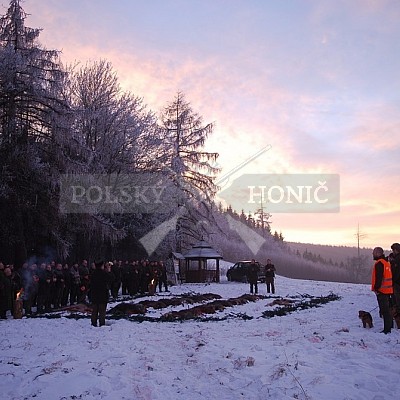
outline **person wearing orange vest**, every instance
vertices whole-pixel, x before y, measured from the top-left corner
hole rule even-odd
[[[385,334],[390,333],[393,324],[393,320],[391,315],[389,306],[390,302],[390,298],[393,293],[392,273],[390,263],[385,258],[383,249],[380,247],[373,248],[373,258],[375,262],[372,273],[372,281],[371,290],[375,292],[377,296],[377,299],[380,311],[384,321],[384,329],[380,332]]]

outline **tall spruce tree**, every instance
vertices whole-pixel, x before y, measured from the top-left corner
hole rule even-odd
[[[44,242],[53,241],[55,246],[62,245],[62,235],[52,228],[58,225],[57,199],[54,188],[57,184],[58,173],[64,163],[59,141],[64,141],[66,121],[68,114],[68,107],[61,97],[62,87],[65,74],[60,64],[58,51],[45,49],[37,42],[41,30],[25,27],[26,14],[22,8],[19,0],[12,0],[5,15],[0,18],[0,167],[1,173],[0,196],[1,209],[0,214],[1,225],[0,240],[10,258],[18,262],[23,261],[38,244],[41,237]]]
[[[192,110],[190,103],[186,101],[183,93],[177,93],[173,101],[165,107],[161,116],[161,127],[164,137],[164,150],[162,159],[166,167],[167,173],[172,181],[175,188],[181,195],[177,200],[176,211],[179,216],[176,228],[176,250],[181,251],[190,244],[193,238],[199,239],[204,232],[205,225],[200,222],[208,220],[211,216],[210,211],[217,188],[215,184],[215,174],[220,170],[216,167],[217,153],[204,151],[204,145],[208,135],[212,133],[214,127],[213,123],[204,124],[201,116]],[[185,212],[180,211],[184,208]]]

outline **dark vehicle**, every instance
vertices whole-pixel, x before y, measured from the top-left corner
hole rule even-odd
[[[227,273],[227,277],[228,281],[248,282],[247,277],[247,273],[248,267],[251,263],[251,261],[241,261],[236,263],[228,269]],[[265,282],[265,267],[258,262],[255,263],[259,266],[258,281]]]

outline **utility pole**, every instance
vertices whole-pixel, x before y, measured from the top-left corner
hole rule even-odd
[[[360,231],[359,222],[357,228],[357,233],[355,235],[357,238],[357,244],[358,256],[359,261],[360,259],[360,239],[361,239],[367,236],[366,234],[362,234]]]
[[[358,267],[357,269],[355,278],[357,279],[361,273],[362,267],[361,263],[360,246],[360,239],[361,239],[367,236],[367,235],[360,232],[360,229],[359,224],[358,222],[357,228],[357,232],[355,235],[357,238],[357,253]]]

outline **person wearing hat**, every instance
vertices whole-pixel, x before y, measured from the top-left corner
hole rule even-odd
[[[276,268],[275,267],[272,263],[271,259],[267,259],[267,263],[265,266],[265,281],[267,289],[267,294],[271,293],[272,290],[272,294],[275,294],[275,284],[274,284]]]
[[[256,263],[255,259],[252,259],[251,262],[248,267],[247,274],[247,279],[250,285],[250,293],[253,294],[253,292],[258,295],[258,273],[260,269],[259,264]]]
[[[396,308],[397,313],[400,313],[400,243],[393,243],[391,247],[393,253],[393,257],[391,261],[392,274],[393,286],[393,295],[394,301]]]
[[[91,291],[91,299],[93,310],[92,308],[91,322],[92,326],[97,326],[97,322],[99,321],[99,326],[105,325],[105,321],[106,309],[109,298],[109,278],[107,273],[104,269],[104,262],[100,261],[95,263],[95,269],[92,274],[90,279]]]
[[[392,273],[390,263],[385,259],[384,250],[380,247],[375,247],[373,250],[373,258],[375,261],[373,268],[371,290],[375,292],[376,294],[380,312],[383,318],[384,324],[384,329],[380,332],[385,334],[390,333],[393,324],[393,320],[390,311],[390,298],[393,294]]]

